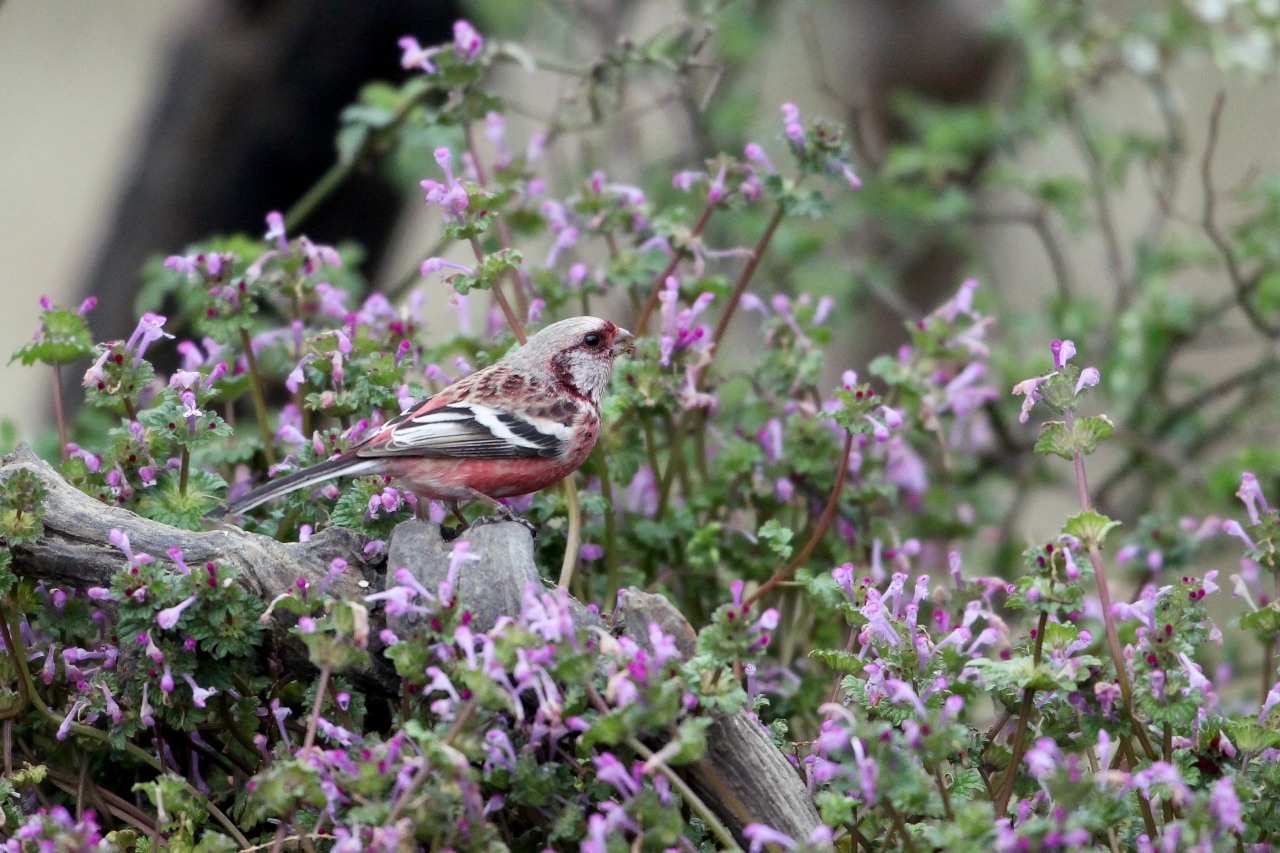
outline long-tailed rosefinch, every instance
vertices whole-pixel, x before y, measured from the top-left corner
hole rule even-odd
[[[508,519],[513,514],[496,499],[535,492],[560,481],[581,466],[597,440],[600,427],[599,403],[617,354],[634,351],[634,335],[609,321],[585,316],[558,321],[538,332],[521,348],[498,363],[470,375],[388,421],[365,441],[326,461],[269,482],[210,514],[216,516],[240,513],[295,490],[312,487],[336,477],[378,475],[396,480],[420,499],[442,500],[457,514],[458,502],[484,501]]]

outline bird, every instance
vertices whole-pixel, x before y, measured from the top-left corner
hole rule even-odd
[[[322,462],[271,481],[210,512],[211,520],[238,515],[296,490],[312,487],[336,478],[374,475],[387,477],[414,494],[422,507],[428,499],[441,501],[467,527],[458,505],[465,502],[484,502],[498,514],[477,521],[513,520],[533,528],[498,500],[540,491],[569,476],[586,460],[601,432],[599,404],[618,355],[635,353],[635,336],[610,321],[585,315],[554,322],[536,333],[521,347],[497,363],[470,374],[432,396],[410,406],[359,443]]]

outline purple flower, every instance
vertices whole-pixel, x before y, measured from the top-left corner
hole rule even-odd
[[[1130,780],[1130,787],[1141,790],[1150,796],[1152,786],[1161,785],[1168,791],[1169,800],[1176,806],[1181,806],[1192,799],[1192,791],[1182,779],[1177,768],[1171,764],[1161,761],[1157,761],[1133,775]]]
[[[467,275],[472,276],[476,275],[476,271],[472,268],[440,257],[432,257],[423,261],[420,267],[420,273],[424,276],[434,273],[438,273],[445,268],[455,269]],[[429,191],[427,201],[433,202]],[[424,187],[428,182],[424,181]]]
[[[489,772],[496,766],[515,771],[516,757],[510,738],[501,728],[494,728],[485,733],[485,739],[486,759],[483,766],[485,771]]]
[[[1245,546],[1249,550],[1256,550],[1257,547],[1255,543],[1243,529],[1239,522],[1233,519],[1227,519],[1222,522],[1222,531],[1228,535],[1239,539]]]
[[[1257,525],[1260,521],[1260,512],[1267,512],[1270,508],[1254,474],[1247,471],[1241,474],[1241,483],[1236,495],[1245,503],[1251,525]]]
[[[163,326],[166,321],[166,317],[148,312],[143,315],[134,331],[126,343],[124,351],[133,353],[132,366],[137,367],[150,343],[165,337],[172,339],[174,336],[163,331]]]
[[[268,227],[263,239],[276,241],[278,249],[281,253],[287,253],[289,247],[283,215],[277,211],[271,211],[265,216]]]
[[[769,845],[775,845],[787,850],[793,850],[799,845],[793,838],[764,824],[752,823],[743,828],[742,832],[744,837],[749,841],[749,853],[760,853]]]
[[[804,131],[800,121],[799,111],[794,103],[787,102],[782,104],[781,111],[783,118],[785,135],[795,144],[803,146],[804,138]]]
[[[647,466],[641,466],[625,490],[625,504],[629,512],[649,517],[653,516],[657,510],[658,499],[657,482],[652,469]]]
[[[1053,340],[1050,345],[1055,370],[1060,370],[1076,354],[1076,349],[1072,340]]]
[[[1257,718],[1258,725],[1264,725],[1270,712],[1275,705],[1280,702],[1280,682],[1277,682],[1269,691],[1261,708]]]
[[[106,683],[100,683],[99,685],[104,695],[104,702],[107,713],[115,724],[121,721],[123,714],[118,704],[114,699]]]
[[[173,255],[166,258],[163,264],[164,267],[178,273],[193,276],[198,270],[201,258],[200,255]]]
[[[57,730],[56,734],[57,740],[66,740],[70,732],[71,725],[81,708],[85,705],[87,700],[83,699],[78,699],[72,706]]]
[[[95,473],[99,471],[101,466],[101,457],[83,449],[78,445],[74,443],[67,443],[66,448],[69,457],[82,459],[86,467],[90,472]]]
[[[141,703],[139,714],[139,718],[143,725],[150,727],[155,725],[154,711],[148,699],[149,686],[149,682],[144,682],[142,690]]]
[[[193,704],[198,708],[202,708],[206,707],[207,700],[218,692],[215,687],[204,688],[200,687],[194,680],[190,674],[183,673],[182,677],[187,683],[192,690],[193,698]]]
[[[1242,832],[1246,829],[1242,818],[1242,811],[1241,804],[1236,793],[1234,783],[1230,776],[1223,776],[1213,786],[1210,799],[1210,809],[1218,821],[1220,830],[1224,832]]]
[[[1100,374],[1097,368],[1093,367],[1087,367],[1082,370],[1080,374],[1074,390],[1075,394],[1079,394],[1083,388],[1097,386],[1100,381]]]
[[[187,598],[178,604],[160,611],[156,617],[156,621],[159,627],[163,629],[171,629],[176,625],[184,610],[196,601],[196,595],[192,595]]]
[[[623,765],[615,756],[608,752],[603,752],[593,759],[597,773],[597,778],[613,785],[624,800],[635,796],[640,790],[641,763],[637,762],[633,765],[633,771],[629,774]]]
[[[1027,750],[1025,759],[1030,775],[1043,783],[1044,778],[1065,762],[1064,756],[1054,740],[1048,737],[1043,737],[1036,740],[1034,745]]]
[[[146,645],[145,655],[156,664],[164,663],[164,652],[154,643],[149,630],[144,634],[139,636],[140,641],[145,639]]]
[[[435,65],[430,61],[431,57],[440,52],[440,47],[423,48],[414,37],[406,35],[398,39],[398,45],[402,50],[401,65],[403,69],[419,68],[428,73],[434,73],[436,69]]]
[[[744,157],[749,161],[759,164],[764,170],[770,174],[774,174],[777,170],[772,162],[759,144],[752,142],[746,144],[743,151]]]
[[[484,45],[483,39],[467,20],[459,19],[453,26],[455,56],[463,61],[470,62],[480,53]]]
[[[1019,417],[1020,423],[1027,423],[1029,415],[1034,403],[1042,398],[1038,391],[1039,386],[1056,374],[1052,374],[1026,379],[1014,386],[1011,393],[1025,395]]]

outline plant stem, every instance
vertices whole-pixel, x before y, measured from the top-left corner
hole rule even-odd
[[[501,282],[494,280],[490,286],[490,291],[502,312],[519,343],[523,345],[527,341],[522,324],[513,311],[501,287]],[[473,236],[469,241],[477,262],[481,262],[485,256],[478,238]]]
[[[1275,683],[1275,664],[1276,638],[1273,634],[1266,642],[1264,646],[1264,653],[1261,666],[1262,672],[1262,681],[1260,697],[1260,701],[1264,701],[1271,688]],[[1275,571],[1273,575],[1274,589],[1273,601],[1280,601],[1280,571]]]
[[[811,535],[802,548],[792,558],[783,569],[776,572],[751,595],[744,601],[743,610],[748,609],[767,592],[780,583],[790,578],[803,562],[807,559],[823,536],[834,517],[845,478],[852,449],[853,434],[846,430],[846,438],[835,480],[826,505]]]
[[[678,774],[635,737],[627,737],[627,745],[662,773],[681,796],[690,808],[716,837],[724,850],[741,850],[733,836],[719,819]]]
[[[0,621],[4,626],[6,646],[22,664],[17,667],[18,675],[23,684],[23,691],[40,714],[52,723],[61,724],[62,720],[44,702],[35,690],[29,669],[27,665],[27,650],[21,636],[21,631],[8,632],[8,612],[0,605]],[[249,846],[249,842],[232,821],[206,796],[184,779],[180,779],[185,791],[222,825],[243,848]],[[122,750],[135,759],[151,767],[159,773],[167,772],[163,764],[156,758],[129,741],[124,741]],[[72,722],[69,727],[70,732],[105,743],[110,739],[106,732],[84,724]]]
[[[614,495],[608,463],[603,453],[598,453],[601,492],[606,504],[606,510],[604,518],[604,558],[606,562],[607,587],[603,601],[606,613],[612,612],[615,606],[617,590],[620,585],[620,573],[617,537],[617,521],[614,509]]]
[[[330,672],[329,665],[325,664],[321,667],[316,686],[316,694],[301,750],[302,753],[308,753],[314,745],[316,731],[327,688]]]
[[[568,527],[565,552],[563,557],[558,585],[567,590],[573,578],[574,571],[577,561],[579,548],[581,541],[581,509],[576,486],[571,475],[563,481],[568,515]]]
[[[188,484],[190,453],[188,448],[184,446],[181,451],[179,490],[180,496],[186,497]]]
[[[995,814],[998,818],[1005,815],[1025,749],[1025,737],[1034,703],[1035,689],[1027,686],[1024,690],[1015,731],[1010,761],[993,804]],[[1041,659],[1043,639],[1047,624],[1047,612],[1042,611],[1038,621],[1033,652],[1033,666],[1038,668]]]
[[[672,488],[674,484],[677,466],[683,465],[684,460],[682,450],[688,414],[686,410],[673,427],[668,430],[667,438],[669,449],[667,468],[662,473],[658,486],[659,494],[655,518],[661,519],[664,515],[668,506]],[[659,472],[655,469],[655,479]]]
[[[1135,733],[1142,744],[1148,758],[1155,760],[1157,755],[1146,733],[1144,724],[1136,717],[1132,699],[1132,690],[1114,619],[1108,583],[1098,542],[1090,541],[1087,545],[1089,559],[1094,571],[1095,583],[1103,617],[1105,635],[1115,669],[1123,701]],[[1089,494],[1083,456],[1078,450],[1073,450],[1073,459],[1079,504],[1082,511],[1090,511],[1092,506]],[[1064,414],[1064,425],[1069,433],[1074,428],[1074,413],[1068,409]]]
[[[276,462],[273,447],[273,438],[268,422],[266,398],[261,375],[258,368],[250,337],[247,329],[241,327],[240,336],[250,376],[250,385],[258,428],[263,445],[263,455],[269,466],[274,466]]]
[[[1145,827],[1149,837],[1154,842],[1159,836],[1158,830],[1148,797],[1140,791],[1136,791]],[[1130,771],[1135,770],[1137,762],[1136,757],[1133,751],[1132,744],[1127,738],[1122,741],[1122,749],[1126,752]]]
[[[724,311],[712,335],[712,348],[717,348],[725,334],[732,317],[749,282],[753,276],[764,254],[785,214],[784,206],[779,203],[753,249],[750,257],[738,278],[726,304]]]
[[[681,258],[679,253],[674,251],[667,265],[654,279],[650,292],[636,322],[634,332],[639,337],[645,334],[647,324],[653,311],[657,305],[659,297],[667,278],[673,273],[680,262]],[[701,233],[715,207],[713,203],[708,203],[691,229],[689,236],[690,240],[697,238]]]
[[[379,128],[379,132],[368,134],[358,149],[346,158],[335,163],[289,209],[284,216],[286,228],[292,230],[305,220],[363,164],[365,155],[371,150],[383,144],[384,135],[394,132],[420,103],[437,91],[431,87],[425,87],[417,96],[402,104],[386,124]]]
[[[469,122],[464,125],[464,134],[467,148],[471,156],[478,182],[481,187],[487,187],[489,182],[476,144],[473,125]],[[525,287],[518,270],[511,268],[507,272],[512,284],[513,292],[521,315],[527,317],[529,305]],[[511,235],[506,220],[496,213],[493,222],[498,244],[500,249],[509,249],[512,244]]]
[[[948,822],[954,822],[955,818],[952,809],[948,790],[939,767],[934,763],[933,770],[933,774],[942,799],[944,814]]]
[[[1266,696],[1273,684],[1273,676],[1274,670],[1273,663],[1275,652],[1276,642],[1274,637],[1270,637],[1264,644],[1263,655],[1261,666],[1261,684],[1260,701],[1265,701]]]
[[[61,377],[61,366],[54,363],[52,367],[53,373],[53,398],[59,443],[59,448],[62,461],[65,462],[68,458],[67,446],[68,442],[68,436],[62,397],[63,393]]]
[[[25,654],[19,658],[11,636],[8,620],[7,609],[0,607],[0,639],[4,641],[6,654],[10,657],[15,672],[19,674],[18,683],[20,701],[3,714],[0,718],[4,720],[6,728],[5,752],[6,774],[11,773],[9,745],[11,734],[11,720],[21,714],[29,700],[28,691],[28,679],[20,676],[26,666]]]
[[[902,840],[902,849],[910,853],[916,853],[916,848],[907,830],[904,819],[899,811],[886,801],[885,803],[897,828],[899,834]]]

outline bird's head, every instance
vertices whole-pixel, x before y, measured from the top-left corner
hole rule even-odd
[[[548,366],[555,377],[570,389],[597,404],[608,382],[614,359],[621,354],[635,352],[634,335],[609,321],[587,316],[566,319],[549,325],[530,338],[517,355],[523,359]]]

